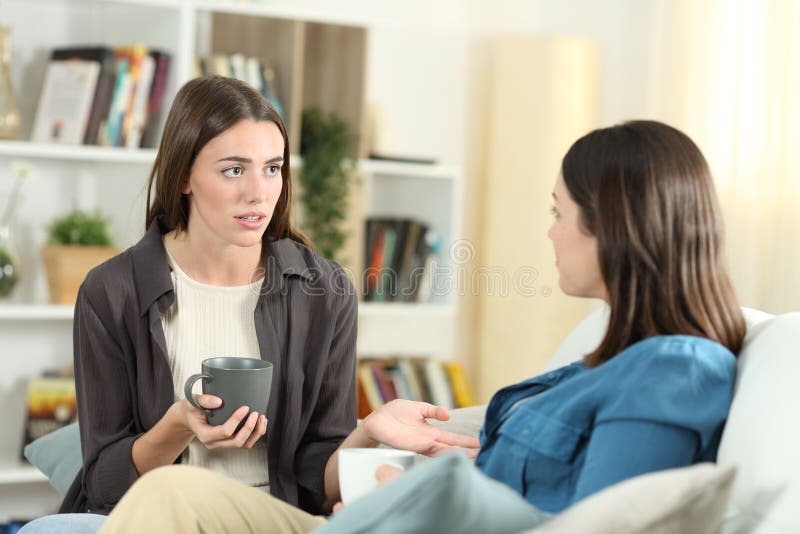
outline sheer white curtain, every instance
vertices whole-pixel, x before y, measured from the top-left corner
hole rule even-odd
[[[654,0],[651,104],[653,115],[684,130],[697,141],[709,161],[716,180],[727,227],[727,256],[742,304],[774,313],[800,310],[800,0]]]

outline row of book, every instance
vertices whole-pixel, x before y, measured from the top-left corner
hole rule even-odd
[[[85,144],[134,148],[155,146],[159,136],[161,110],[170,64],[170,54],[138,44],[129,46],[60,48],[52,50],[46,70],[32,135],[32,141],[71,144]]]
[[[195,77],[214,75],[236,78],[249,84],[267,98],[279,114],[285,118],[278,94],[275,68],[257,57],[248,57],[241,53],[232,54],[214,54],[207,56],[198,56],[195,61],[194,68]]]
[[[366,222],[366,231],[364,301],[373,302],[426,302],[430,297],[431,279],[434,259],[440,245],[438,235],[427,225],[417,220],[400,218],[369,218]]]
[[[383,358],[374,360],[364,359],[359,361],[357,373],[357,401],[358,417],[363,418],[384,404],[398,398],[428,402],[432,404],[443,406],[449,409],[465,407],[474,405],[474,399],[462,365],[457,362],[443,362],[428,358]]]

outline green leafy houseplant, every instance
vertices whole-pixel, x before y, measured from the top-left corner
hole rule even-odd
[[[51,301],[60,304],[71,304],[75,302],[79,288],[89,270],[115,255],[118,250],[112,246],[108,220],[98,212],[88,213],[76,209],[52,222],[48,229],[48,243],[43,249],[42,254],[46,269]]]
[[[76,209],[62,217],[54,220],[49,227],[49,236],[48,243],[54,245],[69,245],[110,246],[112,242],[109,233],[108,220],[98,212],[94,213],[87,213]]]
[[[317,107],[303,111],[302,117],[301,152],[303,160],[302,166],[299,170],[299,182],[302,187],[301,201],[304,207],[303,229],[307,232],[319,253],[328,258],[336,259],[347,237],[347,233],[342,229],[342,223],[346,220],[349,188],[354,176],[354,164],[346,158],[354,138],[348,123],[334,114],[323,114]]]

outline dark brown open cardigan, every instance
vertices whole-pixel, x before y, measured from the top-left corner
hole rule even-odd
[[[355,352],[357,321],[357,296],[349,279],[338,264],[320,257],[301,244],[288,239],[271,241],[265,249],[266,274],[253,316],[262,359],[273,363],[274,373],[267,414],[269,422],[266,439],[271,494],[311,513],[319,513],[324,496],[324,470],[327,460],[356,425],[355,398]],[[83,465],[62,503],[61,512],[109,513],[139,476],[132,461],[131,447],[136,438],[154,426],[173,402],[174,394],[161,318],[175,297],[162,239],[165,228],[156,220],[139,243],[91,271],[80,289],[74,315],[74,353]]]

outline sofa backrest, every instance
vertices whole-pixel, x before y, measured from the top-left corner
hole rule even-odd
[[[718,454],[718,464],[736,464],[738,472],[723,530],[725,534],[742,533],[766,534],[788,532],[800,532],[800,431],[800,341],[800,313],[788,313],[760,322],[749,329],[745,345],[739,356],[737,383],[733,402]]]
[[[776,316],[743,307],[747,328],[747,338],[738,359],[737,379],[734,399],[719,450],[718,463],[737,465],[738,472],[723,530],[724,534],[744,533],[767,534],[787,532],[800,532],[800,514],[797,509],[800,498],[800,390],[800,319],[800,312]],[[608,324],[609,309],[604,306],[589,314],[564,340],[548,363],[545,370],[551,370],[575,361],[598,346]]]
[[[558,347],[544,368],[543,373],[563,366],[578,360],[584,355],[595,349],[601,341],[608,325],[609,315],[609,309],[607,305],[603,305],[590,313],[576,326]],[[773,315],[757,310],[743,307],[742,309],[749,332],[754,325],[774,317]]]

